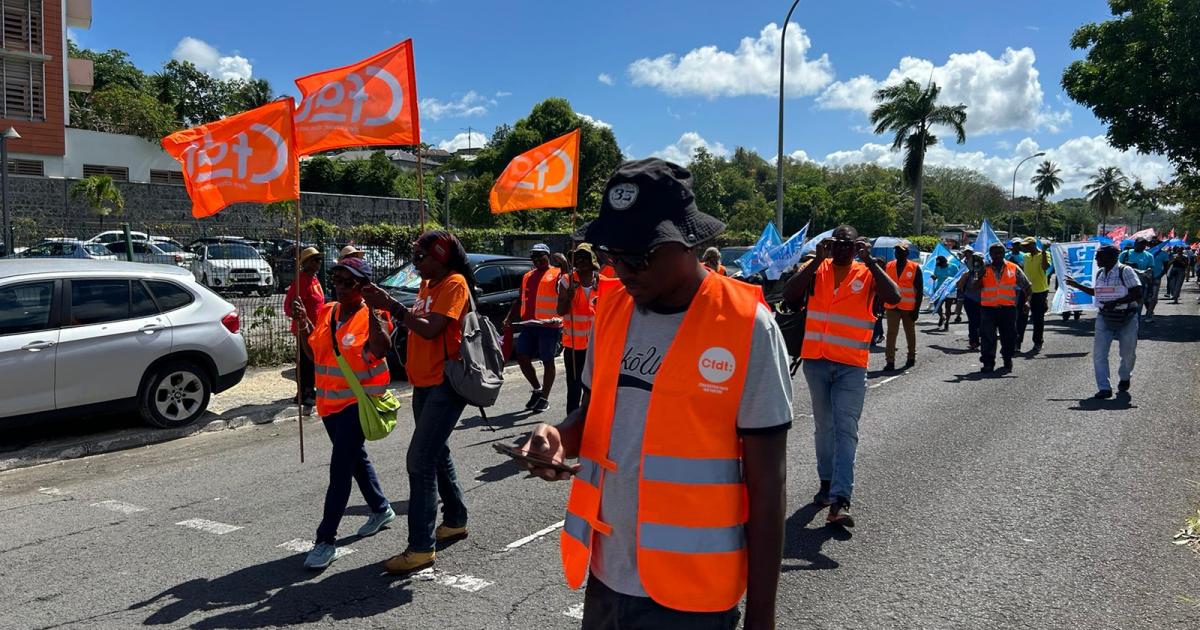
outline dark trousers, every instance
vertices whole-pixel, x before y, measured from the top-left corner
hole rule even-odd
[[[300,352],[300,360],[297,366],[297,375],[301,397],[300,403],[307,404],[313,404],[315,401],[315,366],[313,360],[304,352]]]
[[[985,366],[994,367],[996,354],[996,338],[998,333],[1000,341],[1002,358],[1006,361],[1010,361],[1014,354],[1017,337],[1016,325],[1018,308],[1015,306],[981,307],[981,363]]]
[[[1028,322],[1032,324],[1032,341],[1034,345],[1042,345],[1044,341],[1044,329],[1045,315],[1049,309],[1048,298],[1048,292],[1031,293],[1030,312],[1028,316]],[[1019,311],[1018,320],[1018,346],[1023,344],[1025,336],[1025,328],[1024,324],[1026,317],[1023,311]]]
[[[1023,343],[1026,329],[1028,325],[1029,315],[1024,309],[1018,308],[1016,314],[1016,319],[1014,328],[1016,336],[1014,350],[1018,350]],[[1023,304],[1024,295],[1022,291],[1017,291],[1017,304]]]
[[[969,341],[972,346],[978,346],[980,343],[980,332],[981,306],[978,300],[964,299],[962,302],[966,311],[968,320],[968,333]]]
[[[349,501],[352,481],[356,482],[371,512],[383,512],[390,503],[381,490],[378,478],[365,449],[365,441],[358,415],[358,404],[353,404],[343,410],[323,418],[323,424],[333,444],[329,468],[329,483],[325,498],[323,517],[316,534],[316,542],[334,544],[337,537],[337,529]]]
[[[685,612],[667,608],[655,602],[651,598],[630,596],[614,591],[593,576],[589,576],[585,595],[582,630],[736,630],[741,615],[736,606],[728,611],[709,613]]]
[[[448,445],[448,440],[466,405],[466,400],[459,396],[447,382],[438,385],[413,388],[414,432],[407,453],[407,467],[410,489],[408,512],[408,547],[414,551],[425,552],[434,550],[438,498],[442,503],[443,520],[448,526],[461,527],[467,523],[467,511]]]
[[[583,391],[582,378],[584,367],[586,362],[587,348],[578,350],[565,347],[563,351],[566,375],[567,391],[567,403],[566,407],[567,413],[571,413],[581,405]]]

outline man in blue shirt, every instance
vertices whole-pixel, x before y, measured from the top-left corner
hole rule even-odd
[[[1135,242],[1133,249],[1122,252],[1119,257],[1119,262],[1134,269],[1137,273],[1143,287],[1141,304],[1147,309],[1143,320],[1148,324],[1153,323],[1153,313],[1156,300],[1158,284],[1154,256],[1147,251],[1148,241],[1144,238],[1139,237]]]

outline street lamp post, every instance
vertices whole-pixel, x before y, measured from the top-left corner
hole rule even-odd
[[[0,194],[2,194],[3,234],[6,255],[12,254],[14,248],[12,227],[10,217],[7,169],[8,162],[7,141],[18,139],[22,136],[12,127],[8,127],[0,137]]]
[[[786,35],[786,31],[792,14],[800,0],[794,0],[783,23],[780,45],[780,69],[779,92],[778,120],[777,175],[776,226],[778,232],[783,235],[784,182],[783,184],[784,154],[784,98]]]
[[[1014,171],[1012,189],[1012,195],[1010,199],[1010,210],[1009,239],[1013,238],[1016,205],[1015,204],[1015,195],[1017,174],[1021,166],[1028,160],[1044,156],[1046,152],[1039,152],[1025,158],[1019,162]]]

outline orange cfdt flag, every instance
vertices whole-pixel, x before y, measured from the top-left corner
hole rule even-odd
[[[182,163],[186,188],[193,202],[193,217],[200,218],[214,215],[232,203],[243,202],[266,203],[299,199],[299,173],[293,125],[294,99],[287,97],[249,111],[201,126],[175,133],[162,139],[161,143],[166,152]]]
[[[380,145],[416,145],[421,142],[412,43],[410,38],[369,58],[340,68],[319,72],[294,80],[303,97],[295,117],[298,148],[301,156],[337,148]]]
[[[490,209],[493,214],[536,208],[559,208],[574,207],[577,202],[577,189],[579,173],[579,157],[580,129],[571,132],[515,157],[500,175],[491,190],[489,198]]]

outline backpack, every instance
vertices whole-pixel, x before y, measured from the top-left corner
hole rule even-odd
[[[482,415],[484,408],[495,404],[503,384],[504,357],[500,337],[491,321],[485,317],[479,317],[473,297],[468,291],[470,309],[463,315],[460,323],[462,336],[460,348],[461,359],[454,360],[447,358],[444,369],[445,378],[452,388],[471,405],[479,407]]]

